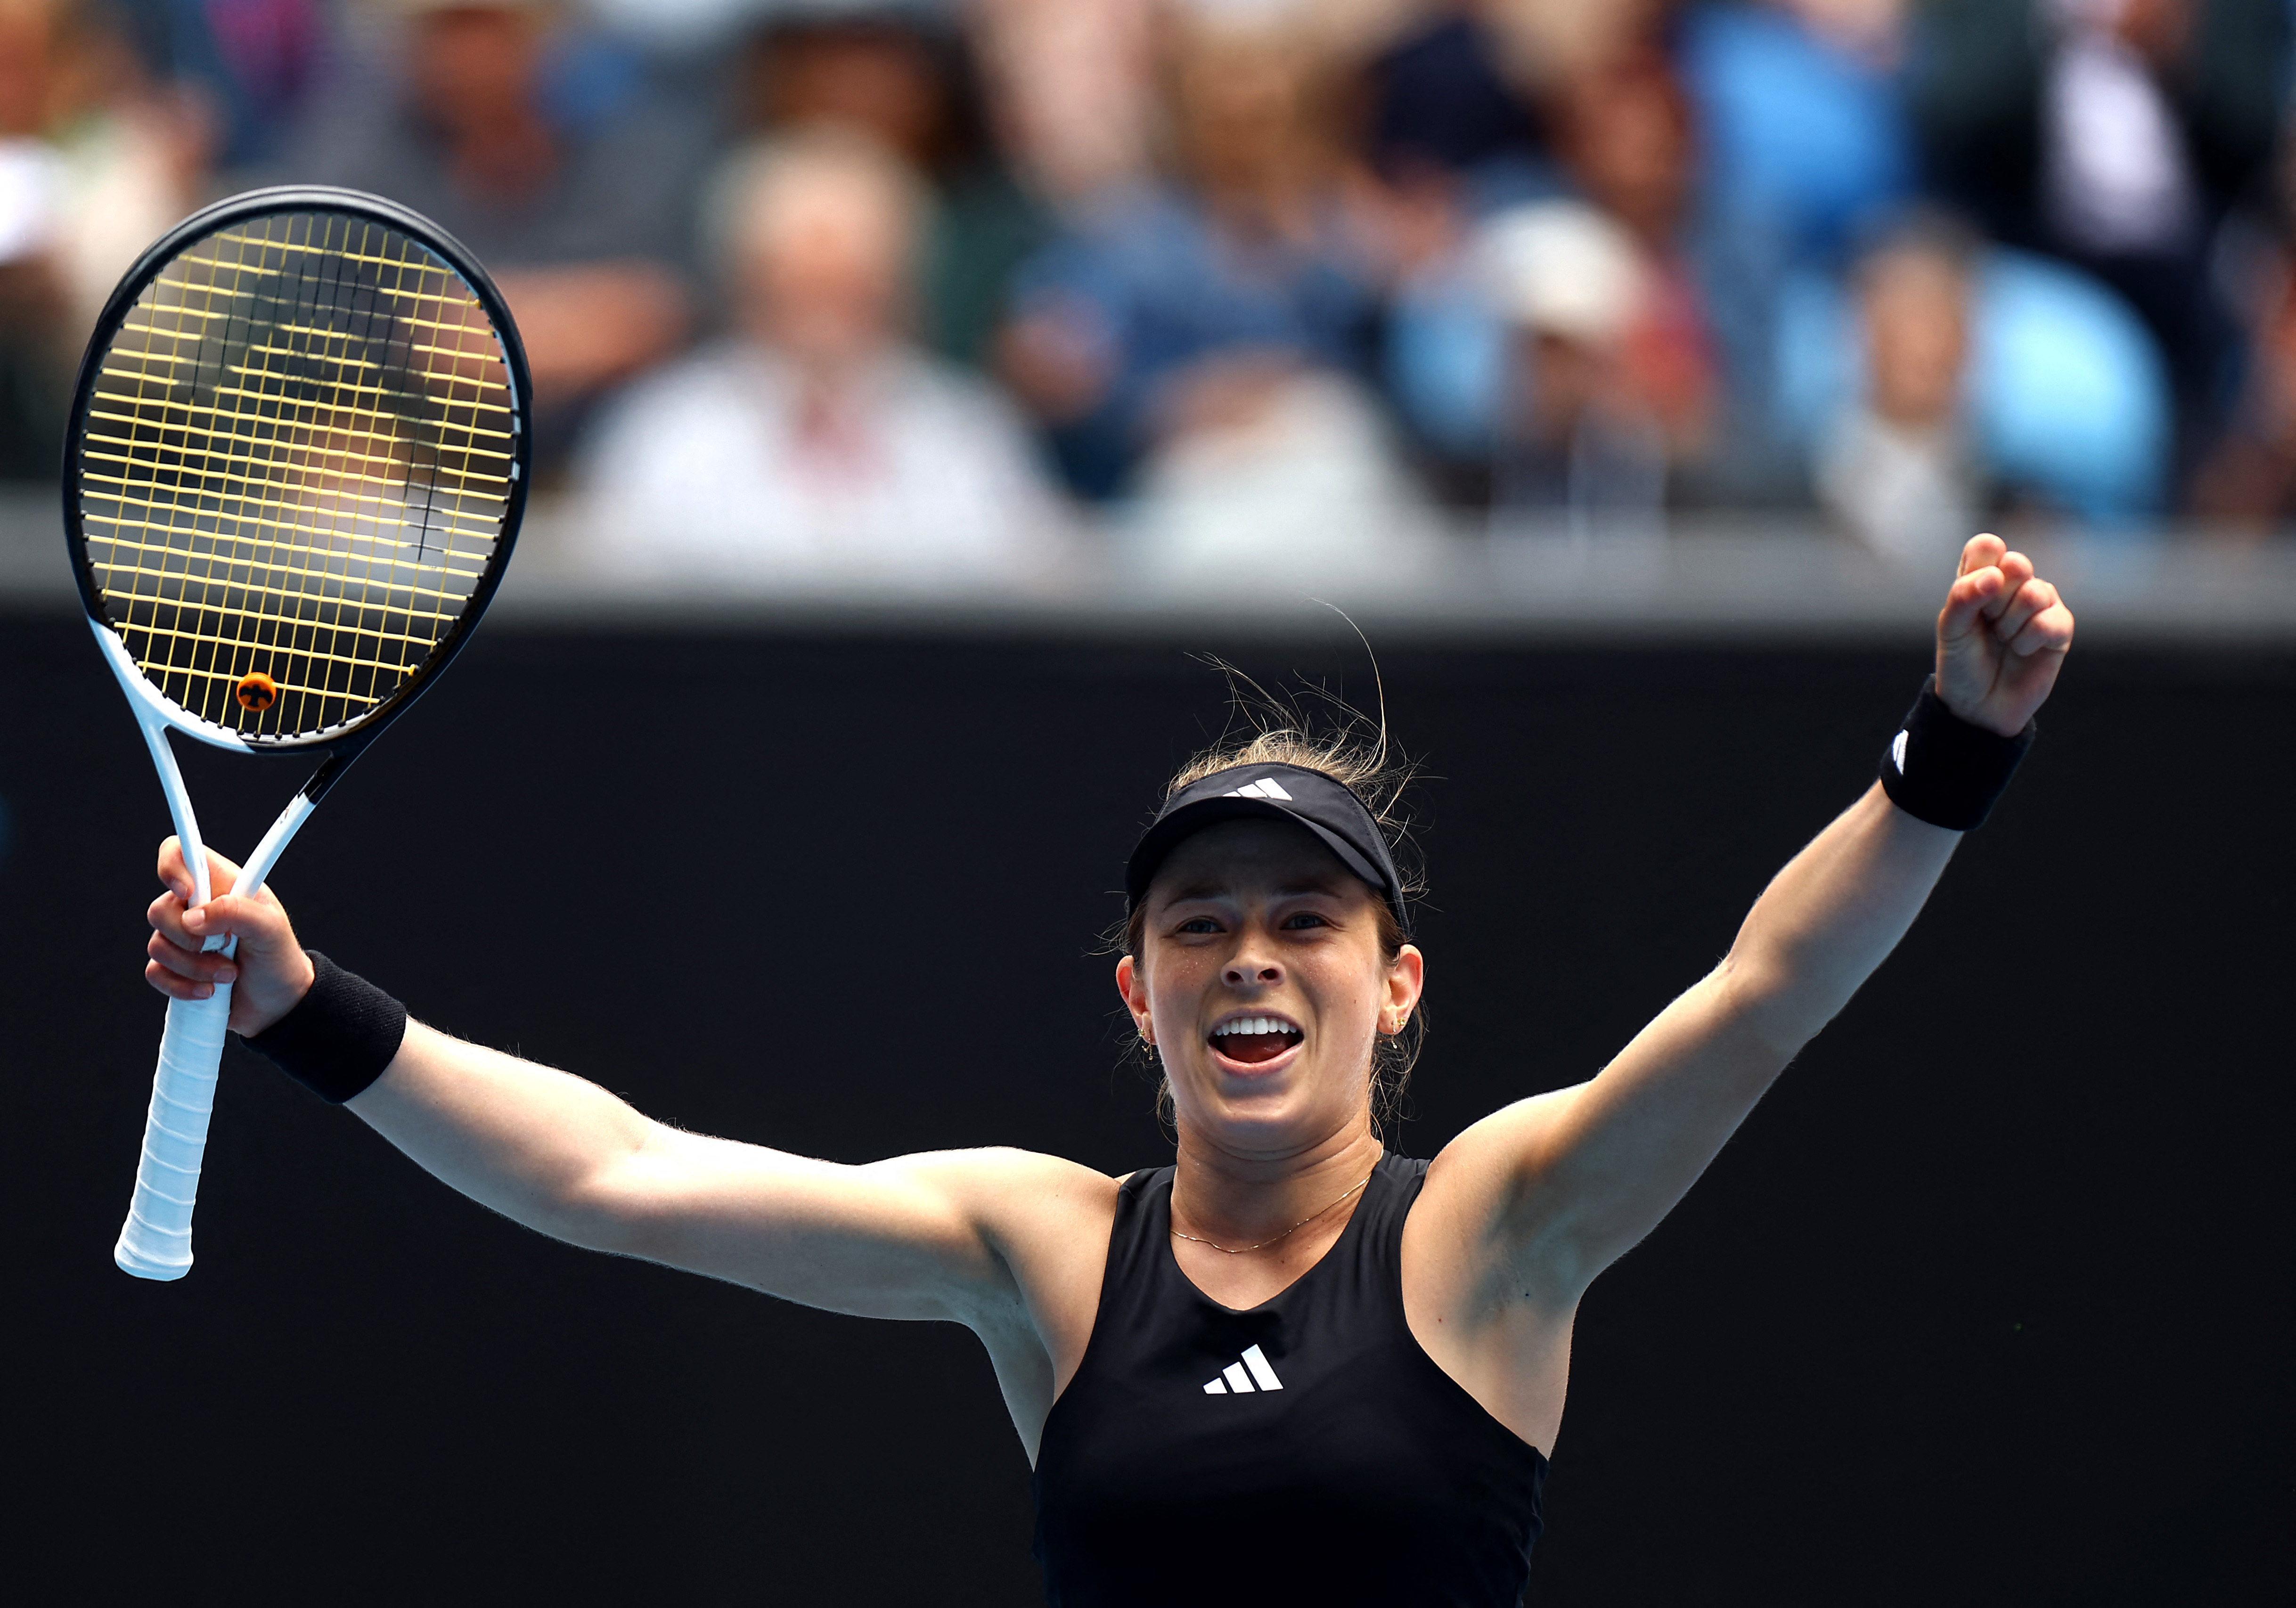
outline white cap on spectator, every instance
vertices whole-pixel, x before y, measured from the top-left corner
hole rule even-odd
[[[1479,248],[1483,273],[1497,309],[1513,323],[1588,345],[1610,345],[1623,335],[1641,309],[1649,292],[1649,274],[1634,242],[1622,226],[1595,207],[1577,201],[1555,200],[1526,204],[1500,212],[1485,227]]]

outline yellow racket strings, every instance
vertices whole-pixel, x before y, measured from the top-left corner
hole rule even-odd
[[[347,214],[302,212],[253,218],[200,240],[170,261],[135,303],[100,362],[78,445],[82,537],[106,613],[148,679],[187,711],[251,736],[294,736],[344,726],[389,699],[442,642],[492,560],[511,501],[515,462],[515,397],[488,317],[464,280],[424,245],[379,221]]]

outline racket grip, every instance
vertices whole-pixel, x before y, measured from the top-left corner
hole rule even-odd
[[[212,996],[201,1001],[169,1001],[133,1197],[114,1254],[116,1264],[128,1275],[168,1282],[183,1277],[192,1266],[192,1219],[229,1014],[231,985],[217,984]]]

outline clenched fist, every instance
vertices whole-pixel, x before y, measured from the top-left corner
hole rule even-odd
[[[1938,621],[1936,693],[1956,717],[2008,737],[2021,732],[2051,692],[2072,639],[2075,621],[2054,585],[2037,577],[2032,562],[1992,534],[1972,537],[1962,552],[1959,570]]]

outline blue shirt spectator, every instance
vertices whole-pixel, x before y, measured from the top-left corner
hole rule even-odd
[[[1682,23],[1677,51],[1680,73],[1698,112],[1705,160],[1706,205],[1737,227],[1775,231],[1791,257],[1838,257],[1859,229],[1901,203],[1911,190],[1915,171],[1911,136],[1892,76],[1882,64],[1816,32],[1788,9],[1743,4],[1704,4],[1691,10]]]
[[[1170,383],[1209,359],[1245,355],[1282,357],[1314,366],[1353,368],[1375,303],[1375,288],[1349,261],[1335,223],[1327,218],[1305,240],[1239,240],[1182,192],[1147,188],[1115,201],[1032,261],[1020,276],[1013,300],[1021,321],[1049,320],[1095,359],[1105,378],[1067,433],[1071,445],[1067,466],[1088,495],[1112,493],[1135,456],[1161,432]]]
[[[1359,370],[1380,289],[1343,217],[1339,160],[1315,117],[1302,40],[1283,27],[1237,29],[1207,25],[1183,35],[1173,72],[1178,176],[1168,184],[1144,183],[1075,207],[1066,233],[1019,275],[1004,354],[1005,373],[1049,425],[1071,484],[1095,497],[1115,492],[1141,455],[1243,399],[1253,389],[1218,371],[1235,365],[1266,374],[1279,365],[1326,372]]]

